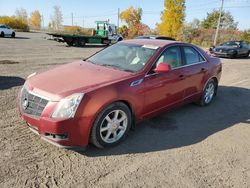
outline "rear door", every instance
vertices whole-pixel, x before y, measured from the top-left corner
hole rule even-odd
[[[184,67],[183,72],[185,76],[184,81],[185,79],[185,89],[184,100],[195,98],[201,93],[206,78],[208,74],[208,65],[207,60],[203,56],[198,50],[191,46],[182,46],[182,51],[185,62],[185,66]]]

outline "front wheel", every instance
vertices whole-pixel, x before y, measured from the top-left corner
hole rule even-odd
[[[202,96],[199,103],[200,103],[201,106],[205,106],[210,104],[215,96],[217,91],[217,85],[216,83],[213,79],[209,81],[208,82],[205,87],[203,91]]]
[[[5,36],[4,32],[1,32],[0,37],[4,37]]]
[[[98,116],[93,125],[90,139],[92,144],[99,148],[109,147],[117,144],[125,138],[128,133],[129,129],[130,131],[132,121],[132,117],[131,112],[127,105],[124,105],[126,104],[119,102],[117,102],[112,104],[103,110]]]
[[[15,38],[15,32],[12,32],[11,37],[14,38]]]

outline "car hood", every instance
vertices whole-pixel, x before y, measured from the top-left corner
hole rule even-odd
[[[26,87],[30,90],[35,93],[51,99],[52,100],[56,101],[71,94],[78,92],[87,92],[112,82],[116,82],[129,77],[134,73],[122,71],[109,67],[105,67],[93,64],[88,62],[82,61],[77,61],[72,63],[60,66],[45,72],[35,75],[28,79],[26,83]]]

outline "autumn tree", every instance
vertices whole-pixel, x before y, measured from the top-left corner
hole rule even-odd
[[[19,8],[21,9],[16,9],[15,13],[15,17],[20,20],[24,23],[26,23],[27,25],[28,21],[28,15],[27,11],[23,8]]]
[[[121,12],[120,15],[120,19],[123,21],[125,21],[128,27],[128,36],[131,37],[141,34],[140,33],[141,24],[142,10],[141,8],[136,9],[132,6],[127,9]]]
[[[242,40],[246,42],[250,45],[250,29],[246,30],[242,33],[242,34],[240,38]]]
[[[54,6],[53,9],[54,7],[54,12],[52,17],[51,18],[51,23],[50,21],[49,26],[55,30],[59,30],[62,25],[63,21],[63,16],[60,6]]]
[[[35,29],[40,29],[41,27],[41,15],[39,11],[38,10],[34,10],[36,11],[32,12],[30,17],[29,22],[32,28]]]
[[[217,26],[217,24],[220,12],[218,11],[220,10],[214,10],[210,13],[207,13],[207,16],[201,23],[202,28],[209,29],[215,29]],[[221,18],[221,24],[220,28],[225,29],[237,29],[237,22],[234,22],[234,19],[230,12],[228,12],[222,11]]]
[[[172,37],[176,38],[180,38],[184,21],[185,17],[185,0],[165,0],[164,5],[164,10],[161,14],[161,23],[160,23],[156,25],[160,35]]]
[[[122,26],[118,28],[118,32],[125,38],[128,37],[128,27],[125,25]]]

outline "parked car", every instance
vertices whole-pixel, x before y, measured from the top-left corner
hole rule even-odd
[[[250,49],[248,45],[243,41],[228,41],[230,42],[226,42],[217,47],[213,48],[213,52],[215,56],[222,57],[236,58],[237,57],[249,57],[250,51]]]
[[[0,24],[0,37],[11,36],[13,39],[15,36],[15,31],[6,25],[2,24]]]
[[[171,37],[161,36],[153,35],[150,35],[146,36],[138,36],[133,39],[155,39],[168,40],[177,41],[173,38]]]
[[[213,57],[209,55],[201,49],[191,44],[172,41],[160,40],[152,40],[150,39],[144,40],[139,39],[122,41],[104,49],[90,57],[84,60],[80,60],[69,64],[63,65],[45,72],[37,74],[35,73],[29,76],[19,94],[18,100],[19,102],[18,108],[23,118],[31,129],[42,136],[46,140],[58,145],[66,147],[80,146],[83,147],[88,145],[89,141],[97,147],[101,148],[115,145],[125,138],[129,131],[138,122],[156,115],[162,112],[187,103],[196,102],[203,106],[209,105],[213,100],[216,95],[219,80],[221,76],[222,66],[219,58]]]

